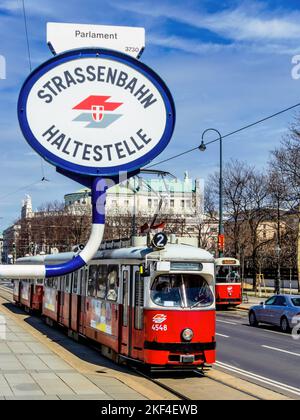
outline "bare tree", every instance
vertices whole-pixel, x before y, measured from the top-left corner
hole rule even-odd
[[[297,258],[298,280],[298,288],[300,292],[300,164],[299,166],[300,158],[300,119],[298,115],[295,121],[290,127],[289,134],[282,139],[280,147],[272,151],[272,159],[271,164],[273,167],[282,178],[284,182],[288,187],[289,191],[289,202],[292,207],[298,210],[294,212],[298,219],[297,228],[297,237],[296,241],[297,245]]]

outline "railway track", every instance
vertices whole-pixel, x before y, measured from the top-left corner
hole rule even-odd
[[[11,288],[1,285],[0,286],[0,297],[1,297],[7,301],[11,303],[13,303],[13,290]]]

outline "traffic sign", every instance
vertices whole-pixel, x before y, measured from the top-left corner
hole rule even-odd
[[[218,237],[218,247],[219,251],[223,251],[222,252],[224,251],[225,243],[225,238],[224,234],[219,234]]]
[[[162,79],[148,67],[132,57],[115,51],[96,49],[83,49],[70,51],[54,57],[33,71],[24,83],[19,96],[18,109],[19,123],[25,139],[35,151],[52,164],[68,172],[91,176],[113,176],[123,172],[131,172],[147,164],[165,149],[171,138],[175,122],[175,108],[171,94]]]
[[[109,26],[103,25],[78,24],[70,23],[59,23],[49,22],[47,25],[47,42],[50,49],[55,55],[69,50],[83,48],[104,48],[122,52],[139,59],[145,47],[145,29],[140,27]]]

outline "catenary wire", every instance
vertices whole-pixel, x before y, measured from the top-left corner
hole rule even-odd
[[[22,0],[22,7],[23,13],[24,25],[26,41],[28,58],[29,70],[31,74],[32,71],[32,64],[30,48],[29,36],[28,31],[28,27],[26,11],[25,4],[25,0]],[[44,163],[42,157],[40,157],[41,167],[42,180],[47,180],[45,176]]]
[[[275,113],[244,126],[223,136],[222,135],[222,139],[226,138],[240,132],[250,128],[261,123],[276,117],[300,106],[300,102],[296,104]],[[145,169],[148,169],[163,163],[165,163],[182,156],[192,152],[199,149],[199,146],[197,146],[185,151],[153,164],[145,167]],[[210,141],[206,143],[205,142],[205,146],[209,145],[220,140],[217,138],[215,139]]]

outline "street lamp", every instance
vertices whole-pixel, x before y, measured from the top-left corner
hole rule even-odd
[[[275,252],[277,259],[277,274],[275,282],[275,292],[276,294],[280,294],[281,285],[280,262],[280,257],[281,249],[279,244],[278,242],[275,248]]]
[[[207,147],[204,142],[204,138],[205,134],[209,131],[213,131],[217,133],[219,137],[220,147],[220,161],[219,186],[219,236],[218,240],[219,246],[219,257],[223,257],[224,247],[224,239],[223,216],[223,168],[222,145],[222,137],[220,133],[217,129],[211,128],[209,128],[204,131],[202,135],[202,141],[199,147],[200,152],[201,151],[205,151]]]

